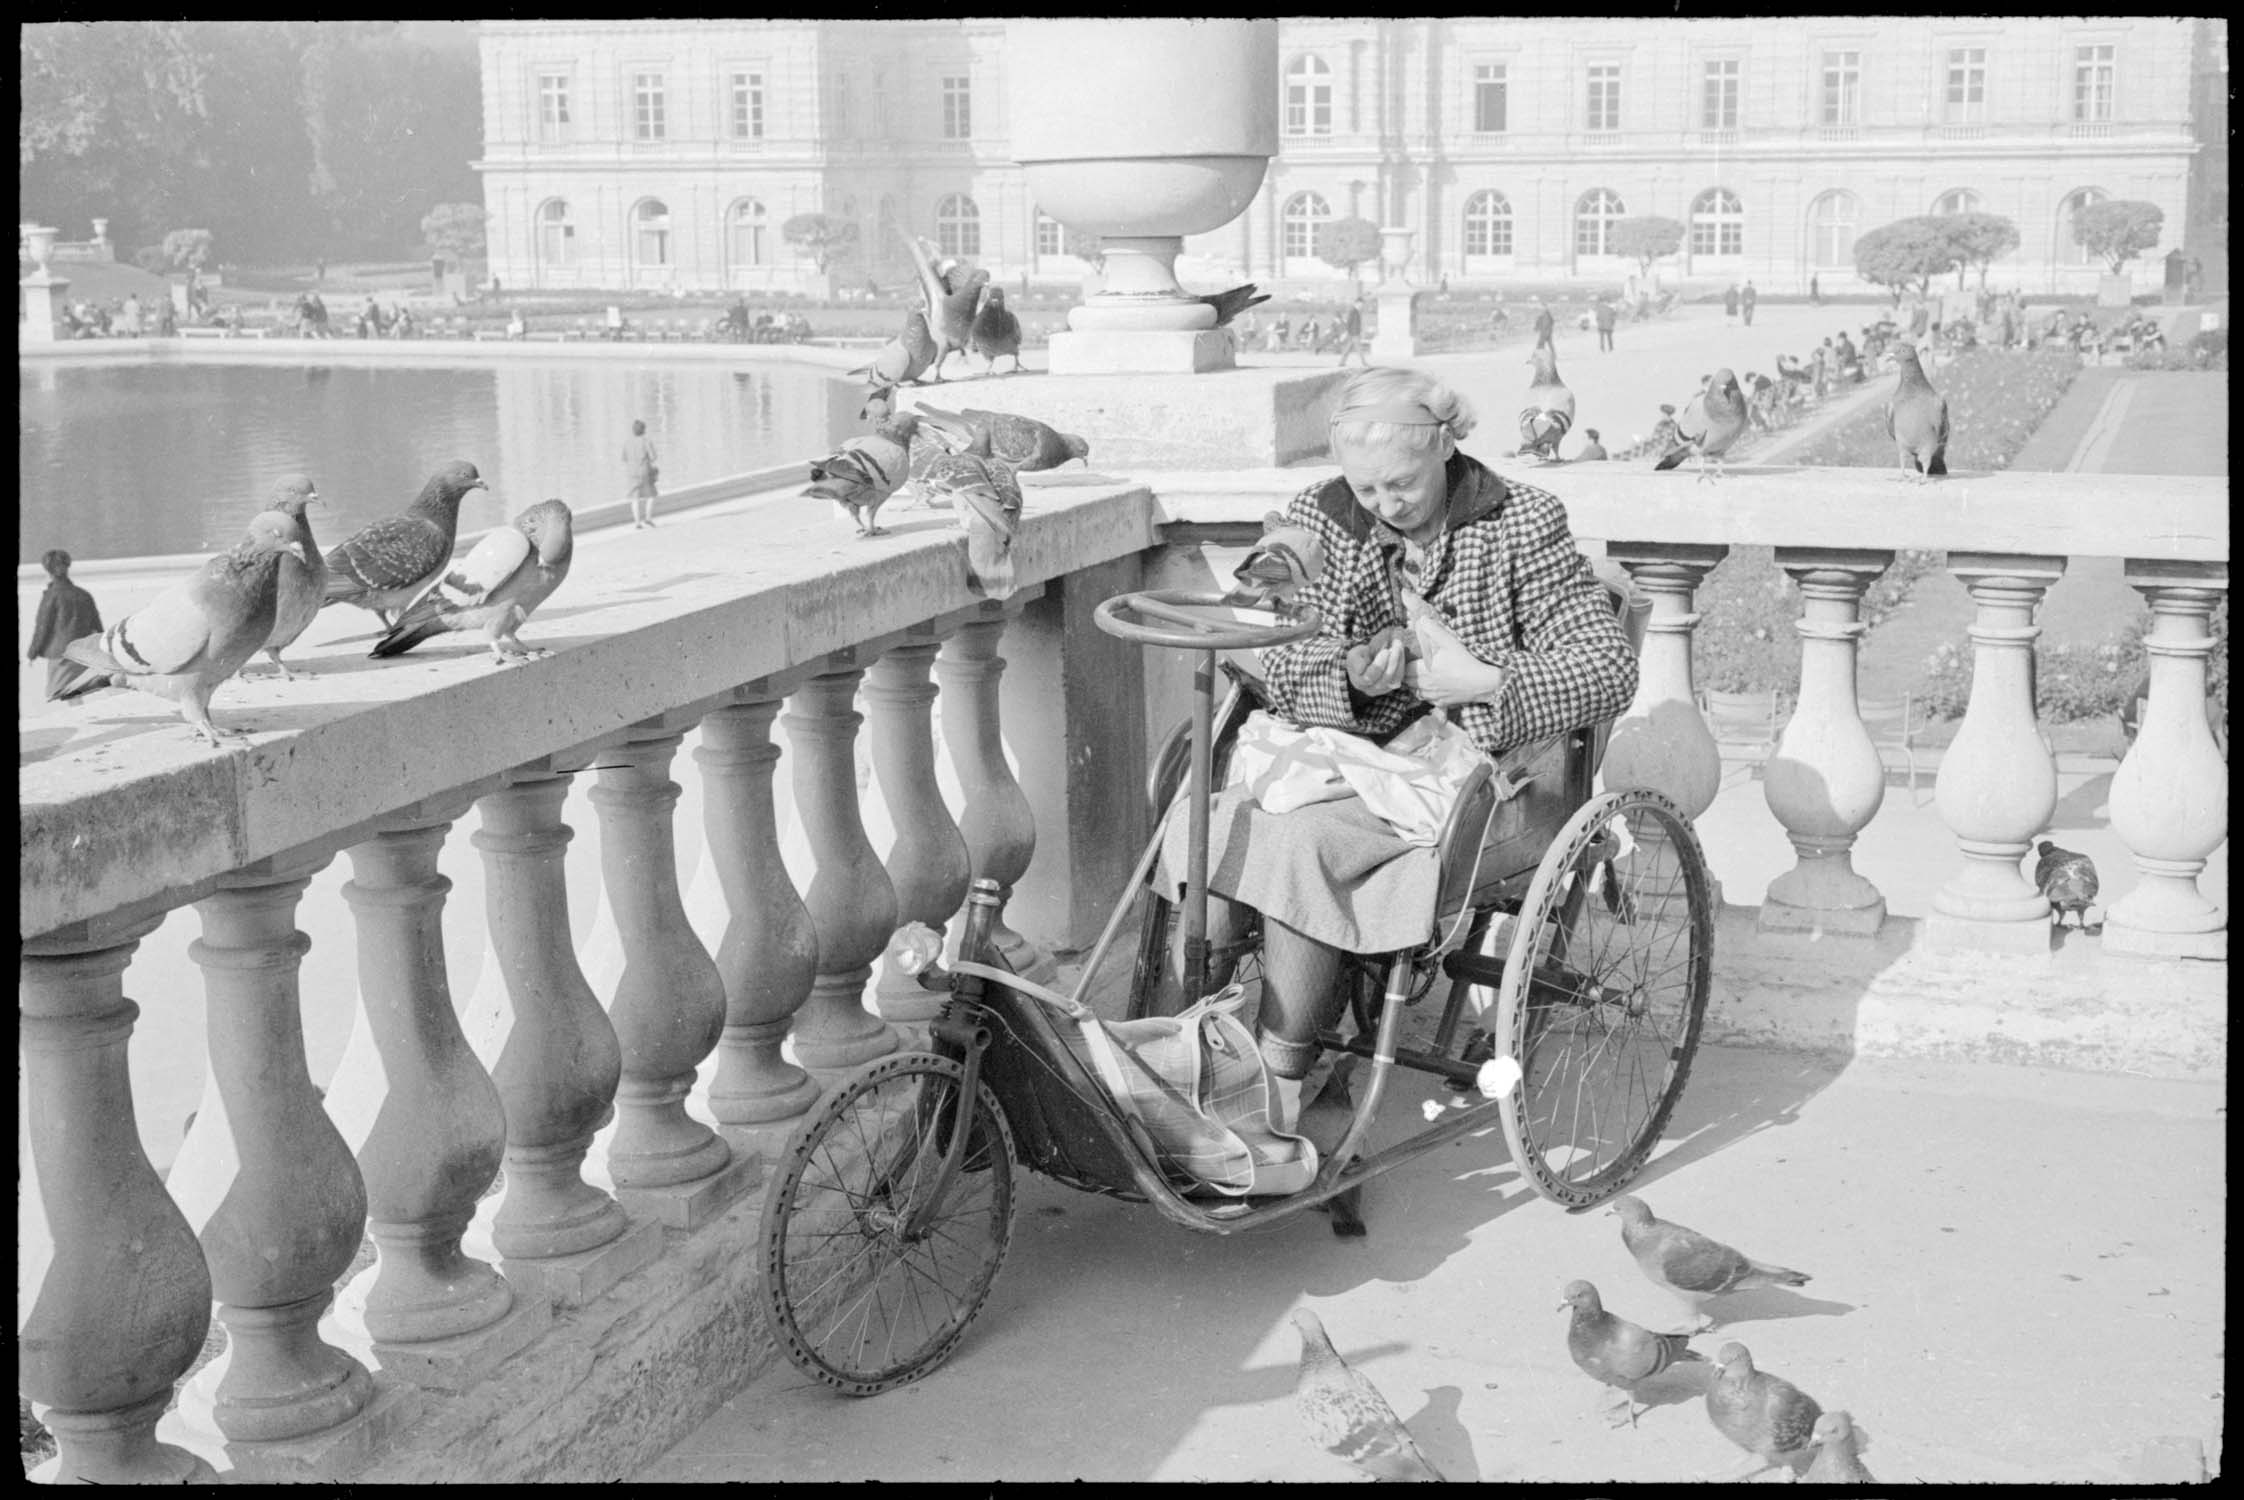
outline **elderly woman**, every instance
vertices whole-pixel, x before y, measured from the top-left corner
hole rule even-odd
[[[1638,664],[1605,590],[1576,546],[1557,498],[1501,477],[1456,449],[1475,421],[1464,399],[1436,378],[1405,368],[1365,369],[1346,385],[1331,420],[1331,445],[1342,472],[1292,500],[1285,521],[1315,533],[1325,553],[1322,573],[1299,597],[1322,618],[1320,633],[1262,654],[1271,711],[1298,726],[1343,729],[1382,745],[1431,711],[1444,714],[1491,757],[1619,715],[1634,695]],[[1435,850],[1407,842],[1354,795],[1269,814],[1239,785],[1218,795],[1211,817],[1209,933],[1214,981],[1227,979],[1248,906],[1262,912],[1264,969],[1258,1043],[1280,1085],[1282,1128],[1298,1118],[1302,1081],[1316,1057],[1318,1031],[1336,1022],[1345,999],[1337,983],[1342,952],[1387,953],[1423,940],[1438,877]],[[1169,872],[1184,868],[1172,845]]]

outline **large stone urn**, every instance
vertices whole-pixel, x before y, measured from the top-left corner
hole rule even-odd
[[[1101,236],[1105,267],[1102,289],[1068,314],[1069,332],[1053,336],[1049,354],[1052,373],[1195,372],[1232,366],[1230,342],[1215,329],[1215,311],[1179,287],[1173,267],[1185,236],[1214,230],[1236,219],[1255,196],[1277,147],[1278,25],[1274,20],[1125,20],[1010,21],[1007,26],[1010,136],[1035,206],[1067,226]]]
[[[24,222],[20,226],[27,252],[34,263],[34,270],[19,282],[19,295],[23,316],[18,338],[25,344],[57,342],[66,336],[62,310],[69,281],[52,273],[51,264],[59,231],[53,227]]]

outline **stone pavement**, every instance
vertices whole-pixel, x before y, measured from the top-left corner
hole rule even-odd
[[[1676,1326],[1673,1304],[1641,1277],[1604,1212],[1570,1216],[1525,1188],[1493,1128],[1402,1167],[1367,1188],[1368,1239],[1339,1241],[1316,1214],[1256,1236],[1208,1237],[1170,1226],[1151,1210],[1023,1178],[1010,1254],[987,1305],[948,1363],[920,1382],[865,1400],[839,1396],[780,1362],[637,1479],[650,1482],[826,1480],[1342,1480],[1351,1471],[1307,1443],[1291,1406],[1298,1347],[1288,1313],[1317,1310],[1344,1356],[1377,1383],[1443,1472],[1456,1480],[1657,1481],[1730,1474],[1741,1456],[1705,1419],[1696,1366],[1675,1373],[1636,1429],[1609,1429],[1593,1411],[1600,1389],[1569,1364],[1558,1292],[1570,1278],[1591,1279],[1617,1313],[1654,1327]],[[1854,1414],[1871,1471],[1886,1481],[2122,1482],[2155,1439],[2200,1445],[2217,1474],[2223,1415],[2225,1096],[2221,1087],[1970,1065],[1812,1061],[1784,1054],[1703,1048],[1663,1149],[1635,1185],[1656,1211],[1814,1276],[1809,1287],[1733,1298],[1727,1325],[1695,1342],[1709,1356],[1731,1337],[1825,1405]]]

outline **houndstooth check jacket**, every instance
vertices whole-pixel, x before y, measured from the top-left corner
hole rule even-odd
[[[1478,747],[1492,754],[1620,715],[1636,693],[1637,662],[1604,589],[1573,541],[1561,502],[1545,491],[1505,480],[1461,452],[1448,460],[1449,520],[1426,552],[1417,589],[1476,656],[1509,674],[1496,704],[1462,704],[1452,714]],[[1406,624],[1398,589],[1402,538],[1357,503],[1344,477],[1337,476],[1294,497],[1286,521],[1313,530],[1325,550],[1324,570],[1296,601],[1318,609],[1324,625],[1315,636],[1261,654],[1272,708],[1298,725],[1345,728],[1382,742],[1427,710],[1406,686],[1372,699],[1356,692],[1346,680],[1345,651],[1384,628]]]

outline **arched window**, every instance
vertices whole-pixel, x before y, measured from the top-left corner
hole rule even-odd
[[[541,205],[538,216],[538,252],[541,263],[558,268],[574,265],[575,231],[568,203],[562,199],[552,199]]]
[[[1513,212],[1505,196],[1493,189],[1474,193],[1467,201],[1464,212],[1464,254],[1469,257],[1513,255]]]
[[[1737,256],[1743,253],[1743,210],[1739,199],[1726,188],[1713,188],[1699,195],[1692,204],[1690,223],[1690,254],[1695,257]]]
[[[670,263],[670,215],[666,204],[657,198],[640,201],[634,212],[635,244],[637,262],[642,267],[667,267]]]
[[[2056,252],[2053,258],[2056,264],[2063,266],[2081,266],[2100,265],[2101,261],[2078,243],[2074,233],[2074,217],[2081,209],[2106,200],[2110,196],[2100,188],[2089,187],[2077,190],[2066,197],[2059,207],[2056,219]]]
[[[1809,255],[1811,268],[1852,268],[1853,248],[1859,220],[1859,205],[1854,195],[1841,189],[1824,192],[1814,200],[1809,209]]]
[[[1585,193],[1578,201],[1575,220],[1576,234],[1576,255],[1581,256],[1610,255],[1610,238],[1613,224],[1626,215],[1621,198],[1612,191],[1600,188]]]
[[[1935,200],[1930,213],[1935,216],[1945,216],[1979,211],[1981,196],[1974,190],[1959,188],[1945,193]]]
[[[975,257],[981,254],[979,212],[973,200],[965,194],[950,194],[938,201],[936,213],[938,246],[942,254],[959,258]]]
[[[1332,93],[1331,70],[1319,57],[1305,54],[1296,58],[1285,72],[1284,132],[1290,136],[1323,136],[1332,134]]]
[[[767,257],[767,214],[764,205],[753,197],[735,201],[727,217],[727,235],[726,248],[728,265],[736,271],[765,265]]]
[[[1301,192],[1286,201],[1281,214],[1281,256],[1287,259],[1305,259],[1313,255],[1317,228],[1332,216],[1327,201],[1314,192]]]

